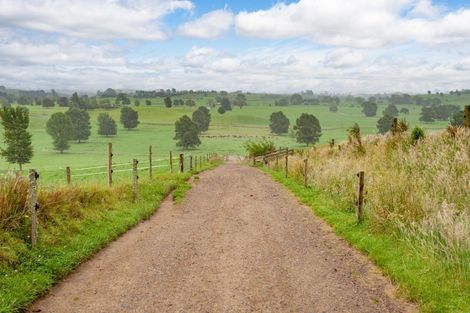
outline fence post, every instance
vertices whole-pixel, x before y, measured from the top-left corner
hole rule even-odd
[[[285,164],[285,176],[287,179],[288,175],[288,162],[289,150],[287,149],[286,148]]]
[[[470,128],[470,105],[466,105],[464,111],[464,124],[466,128]]]
[[[152,178],[153,176],[153,171],[152,154],[152,145],[149,145],[149,177]]]
[[[191,154],[189,157],[189,169],[191,173],[193,170],[193,157]]]
[[[180,154],[179,157],[179,167],[180,173],[183,173],[184,171],[184,154]]]
[[[113,175],[112,162],[113,155],[112,150],[112,143],[108,143],[108,184],[111,188],[113,182],[112,173]]]
[[[363,219],[363,203],[364,197],[363,199],[364,185],[364,171],[360,171],[357,175],[359,179],[358,192],[357,206],[356,215],[357,223],[360,223]]]
[[[66,174],[67,184],[70,185],[71,183],[71,170],[69,166],[67,166],[66,169]]]
[[[170,150],[169,154],[170,158],[170,172],[173,173],[173,160],[172,153]]]
[[[29,183],[28,200],[28,204],[31,216],[31,241],[32,247],[35,247],[37,243],[37,224],[38,220],[37,216],[37,212],[39,208],[37,193],[37,179],[39,178],[39,174],[34,169],[30,169],[29,174]]]
[[[138,200],[138,178],[139,180],[138,173],[138,161],[137,159],[133,159],[132,171],[133,175],[133,198],[134,202],[137,202]]]
[[[304,187],[307,187],[308,183],[308,159],[306,159],[308,158],[304,159]]]

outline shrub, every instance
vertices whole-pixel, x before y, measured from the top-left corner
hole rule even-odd
[[[412,130],[411,135],[411,139],[413,144],[415,144],[420,140],[424,139],[425,138],[425,134],[423,129],[418,127],[416,127]]]
[[[254,156],[258,156],[266,154],[272,152],[276,150],[274,143],[274,142],[266,140],[264,140],[257,142],[251,141],[247,141],[244,145],[245,148],[249,155],[249,156],[253,157]]]

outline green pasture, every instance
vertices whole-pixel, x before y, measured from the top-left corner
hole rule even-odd
[[[248,95],[248,106],[241,108],[236,107],[222,115],[217,112],[216,108],[211,109],[212,121],[209,131],[203,134],[201,138],[202,143],[197,149],[184,151],[174,145],[174,122],[184,114],[190,116],[197,107],[182,107],[164,108],[162,99],[153,99],[151,107],[145,105],[145,99],[141,100],[141,105],[135,108],[139,113],[140,124],[136,130],[127,131],[119,125],[117,136],[107,137],[97,135],[97,115],[105,110],[94,110],[90,111],[92,123],[92,135],[88,141],[80,143],[72,143],[71,149],[62,154],[53,150],[52,141],[45,129],[46,122],[52,113],[66,110],[66,108],[44,108],[37,106],[30,106],[30,131],[33,136],[34,156],[31,163],[24,168],[35,168],[41,172],[43,181],[65,182],[64,170],[66,166],[71,166],[73,180],[95,180],[105,182],[106,175],[107,149],[108,142],[113,143],[114,157],[113,161],[118,165],[115,169],[117,179],[130,179],[130,162],[135,158],[139,160],[141,168],[148,167],[148,146],[152,144],[155,172],[169,171],[169,151],[173,151],[174,157],[181,153],[201,156],[212,151],[221,154],[244,154],[244,143],[248,140],[257,140],[267,136],[279,146],[288,146],[294,148],[304,147],[296,142],[292,135],[274,136],[269,131],[269,117],[272,112],[283,111],[290,120],[292,129],[297,117],[304,113],[314,114],[320,121],[323,132],[320,143],[325,143],[332,139],[339,141],[346,139],[346,129],[355,123],[359,124],[364,135],[377,133],[376,124],[386,105],[381,103],[376,117],[365,117],[361,112],[361,107],[355,104],[341,104],[337,113],[330,112],[328,105],[310,106],[306,105],[279,107],[272,105],[275,97],[271,95]],[[420,126],[428,130],[436,130],[445,128],[448,122],[423,123],[418,121],[421,106],[405,106],[410,109],[410,114],[399,116],[406,118],[412,126]],[[0,158],[0,171],[17,169],[17,165],[10,165]],[[198,105],[205,105],[209,97],[198,96],[193,98]],[[119,123],[119,109],[106,110]],[[451,103],[460,103],[452,100]]]

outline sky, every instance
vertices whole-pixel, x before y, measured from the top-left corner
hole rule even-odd
[[[470,0],[294,0],[286,1],[264,0],[229,0],[225,1],[189,0],[0,0],[0,84],[12,88],[75,91],[94,91],[108,88],[150,90],[174,88],[179,89],[291,93],[309,89],[317,93],[374,93],[444,91],[470,88]]]

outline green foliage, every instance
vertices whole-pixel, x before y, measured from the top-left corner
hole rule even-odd
[[[53,139],[54,149],[63,153],[63,151],[68,150],[70,147],[69,141],[73,139],[74,131],[72,122],[69,116],[62,112],[58,112],[53,114],[47,122],[46,127],[47,132]]]
[[[270,117],[270,128],[272,133],[277,134],[283,134],[288,133],[290,123],[288,118],[284,115],[282,111],[278,111],[280,112],[273,112]]]
[[[425,138],[425,133],[423,129],[419,127],[416,127],[412,130],[411,135],[411,140],[413,144],[415,144],[421,140]]]
[[[185,105],[191,107],[195,106],[196,104],[196,102],[195,101],[191,99],[187,99],[185,102]]]
[[[55,105],[54,101],[52,99],[45,97],[42,101],[42,106],[46,108],[49,107],[54,107]]]
[[[224,107],[220,106],[217,110],[218,113],[220,114],[224,114],[226,111]]]
[[[329,105],[329,111],[332,112],[337,112],[339,110],[338,105],[334,104],[330,104],[332,105]]]
[[[172,106],[172,102],[171,98],[167,96],[166,98],[165,96],[164,103],[166,108],[171,108]]]
[[[69,105],[69,99],[66,97],[60,97],[57,102],[60,107],[68,107]]]
[[[145,99],[145,104],[148,106],[152,105],[152,104],[151,100],[147,99],[146,101]]]
[[[6,147],[0,149],[0,153],[9,163],[18,164],[21,170],[23,164],[29,163],[33,155],[33,151],[31,139],[31,134],[27,131],[29,124],[29,113],[28,109],[20,107],[14,108],[4,108],[0,110],[0,117],[3,128],[4,142]]]
[[[435,115],[434,111],[432,107],[424,107],[426,106],[422,107],[421,114],[419,120],[423,122],[433,122],[435,119]]]
[[[400,111],[401,114],[405,114],[405,115],[409,114],[409,109],[407,108],[401,108]]]
[[[230,111],[232,110],[231,103],[230,99],[228,97],[224,96],[225,97],[220,97],[218,100],[220,104],[221,108],[223,108],[225,114],[226,111]],[[222,112],[221,114],[223,114]]]
[[[362,104],[362,114],[363,112],[365,116],[370,117],[376,116],[377,110],[377,105],[375,102],[367,101],[363,103]]]
[[[250,157],[263,155],[268,153],[273,152],[276,150],[274,142],[267,140],[257,141],[247,141],[244,145],[244,147],[246,151]]]
[[[393,117],[397,117],[399,113],[398,109],[397,108],[394,104],[389,104],[385,109],[383,112],[384,116],[387,115]]]
[[[110,115],[106,113],[100,113],[98,116],[98,133],[99,135],[103,135],[107,137],[112,135],[116,135],[117,133],[117,129],[116,122],[112,119]]]
[[[464,119],[465,117],[464,112],[463,110],[458,112],[453,115],[450,121],[450,124],[453,126],[464,126]]]
[[[304,143],[307,145],[317,143],[322,134],[320,123],[318,119],[314,115],[306,113],[303,113],[296,121],[296,125],[294,126],[295,134],[296,139],[298,143]]]
[[[301,95],[299,94],[293,94],[290,99],[290,103],[293,105],[298,105],[303,103],[303,99]]]
[[[200,106],[197,110],[193,112],[192,117],[192,121],[197,125],[200,132],[204,132],[208,130],[210,125],[211,119],[210,111],[204,106]]]
[[[392,128],[393,121],[394,117],[389,115],[385,115],[377,121],[377,128],[380,134],[384,134],[391,130]]]
[[[233,100],[233,105],[238,106],[240,108],[247,105],[247,101],[246,96],[242,93],[238,93],[236,96],[234,102]]]
[[[199,130],[198,125],[191,120],[187,115],[183,115],[179,120],[175,122],[175,135],[174,139],[177,140],[176,145],[184,148],[185,149],[192,148],[200,145],[201,143],[199,136]]]
[[[120,121],[124,127],[128,130],[132,129],[137,127],[139,123],[138,118],[138,112],[129,107],[124,107],[121,109],[120,120]]]
[[[86,105],[78,95],[75,91],[71,97],[70,99],[70,103],[71,107],[75,107],[83,109],[86,109]]]
[[[77,140],[79,143],[83,140],[87,140],[91,134],[91,128],[90,117],[87,111],[76,107],[71,107],[66,113],[70,119],[72,123],[73,127],[73,140]]]

